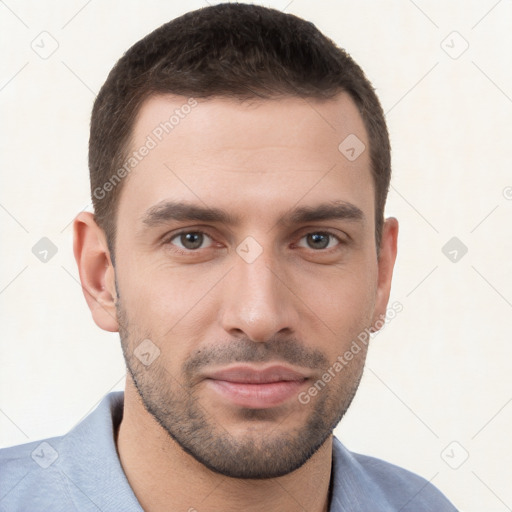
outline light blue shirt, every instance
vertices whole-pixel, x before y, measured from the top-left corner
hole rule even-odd
[[[66,435],[33,442],[0,450],[0,512],[144,512],[126,478],[119,460],[114,440],[114,430],[122,419],[124,392],[112,392],[105,396],[97,408],[78,424]],[[374,458],[349,452],[335,437],[333,448],[333,488],[330,512],[456,512],[455,508],[435,487],[422,478],[401,468]]]

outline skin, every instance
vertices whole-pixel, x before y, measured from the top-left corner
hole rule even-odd
[[[392,217],[385,220],[378,259],[375,243],[374,196],[366,130],[355,105],[348,95],[343,93],[325,101],[295,98],[244,101],[218,98],[203,100],[125,178],[118,208],[114,268],[103,231],[97,226],[91,213],[79,213],[74,224],[74,249],[84,293],[96,324],[105,331],[120,332],[127,368],[124,414],[116,439],[120,460],[132,489],[145,511],[207,510],[212,511],[327,511],[332,457],[332,430],[348,407],[362,375],[366,353],[365,347],[306,405],[297,400],[298,391],[307,391],[366,328],[370,327],[386,313],[396,252],[398,221]],[[234,364],[235,357],[260,370],[279,361],[305,376],[295,394],[283,402],[266,408],[241,407],[218,392],[204,375]],[[166,201],[179,201],[224,209],[239,220],[235,223],[189,220],[168,220],[149,226],[143,220],[152,207]],[[156,127],[187,101],[185,97],[168,95],[152,97],[143,104],[133,130],[132,148],[139,148]],[[317,207],[320,203],[349,204],[361,211],[361,219],[340,218],[298,223],[280,223],[284,216],[297,207]],[[368,148],[352,163],[339,152],[338,145],[350,134],[355,134]],[[148,366],[135,357],[138,345],[147,338],[160,353]],[[184,229],[189,233],[206,232],[197,250],[175,234]],[[168,433],[190,425],[199,416],[189,439],[177,439]],[[321,237],[314,244],[310,235],[327,231],[339,237]],[[236,249],[246,248],[255,261],[247,262]],[[197,439],[197,446],[183,450],[181,444]],[[250,236],[252,245],[241,244]]]

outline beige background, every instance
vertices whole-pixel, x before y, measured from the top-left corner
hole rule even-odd
[[[400,219],[399,253],[391,299],[401,301],[404,309],[372,342],[367,369],[354,405],[335,432],[350,449],[389,460],[423,475],[447,494],[457,507],[467,512],[512,510],[511,464],[512,394],[510,325],[512,320],[512,139],[512,0],[451,1],[319,1],[285,0],[265,3],[314,21],[318,28],[351,53],[374,84],[385,108],[392,138],[394,174],[386,213]],[[90,205],[87,164],[88,123],[93,99],[117,58],[138,39],[174,16],[208,4],[202,1],[8,1],[0,2],[0,88],[1,148],[0,228],[3,246],[0,279],[1,334],[0,345],[0,447],[66,433],[110,390],[123,388],[124,368],[118,336],[100,331],[92,321],[81,292],[71,246],[71,223],[76,213]],[[59,251],[44,264],[31,251],[42,237],[48,237]],[[454,236],[469,249],[464,256],[458,247],[441,248]]]

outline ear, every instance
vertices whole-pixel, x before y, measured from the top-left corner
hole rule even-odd
[[[117,298],[115,287],[115,271],[111,259],[104,231],[97,225],[91,212],[81,212],[75,219],[73,224],[74,236],[73,248],[84,295],[95,322],[99,327],[107,331],[118,332],[118,325],[115,305]]]
[[[383,325],[390,293],[393,271],[397,253],[398,223],[396,218],[391,217],[386,219],[383,226],[378,263],[378,277],[376,299],[374,314],[371,330],[371,332],[377,332]]]

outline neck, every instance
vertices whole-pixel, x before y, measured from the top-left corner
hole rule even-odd
[[[178,511],[201,512],[238,512],[242,510],[249,512],[266,511],[294,512],[306,510],[310,512],[327,512],[332,458],[332,435],[322,446],[303,466],[289,474],[278,478],[255,480],[246,480],[227,477],[211,471],[184,451],[167,433],[145,409],[137,392],[127,378],[123,418],[116,434],[116,442],[121,464],[130,485],[145,512],[173,512]]]

